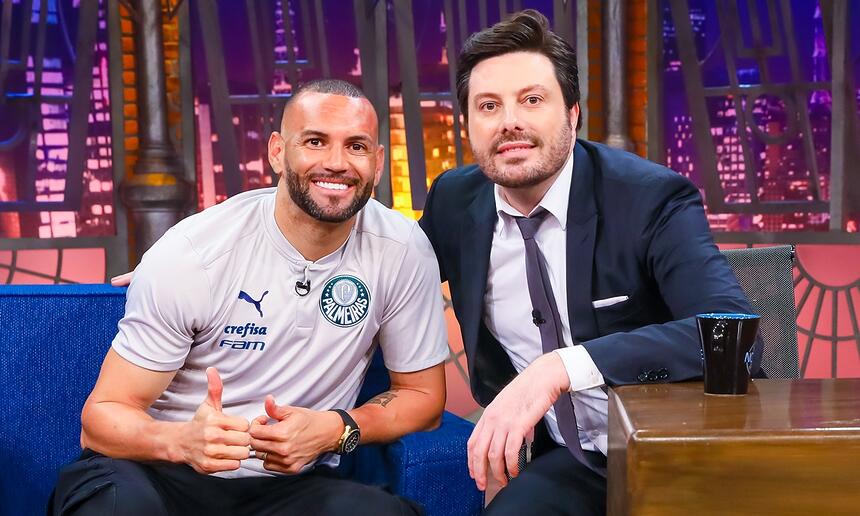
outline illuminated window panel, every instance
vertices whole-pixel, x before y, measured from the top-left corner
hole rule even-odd
[[[0,211],[0,238],[63,238],[112,236],[116,234],[113,200],[113,178],[108,59],[108,43],[106,1],[99,2],[95,48],[92,63],[87,79],[92,85],[86,135],[75,136],[86,140],[85,161],[81,179],[84,185],[78,212],[21,212],[12,217]],[[41,63],[33,62],[42,2],[32,2],[32,12],[25,14],[23,3],[12,2],[12,26],[30,25],[26,68],[10,70],[0,95],[27,100],[20,95],[33,94],[38,79],[36,75],[37,64],[42,68],[40,94],[51,96],[71,96],[75,90],[74,78],[76,62],[73,45],[77,41],[79,1],[60,0],[47,2],[45,52]],[[36,136],[35,155],[28,157],[29,147],[24,144],[0,151],[0,201],[18,201],[17,190],[30,186],[35,190],[35,201],[64,201],[70,140],[69,129],[70,118],[69,103],[44,101],[36,110],[40,117],[35,124]],[[4,128],[0,130],[0,142],[28,124],[22,112],[0,104],[0,116],[4,121]],[[35,159],[35,175],[32,186],[18,184],[25,176],[28,159]],[[13,38],[15,47],[19,38]],[[20,50],[13,48],[15,55]]]
[[[105,279],[105,250],[101,248],[77,248],[75,249],[0,250],[0,284],[57,284],[80,283],[103,283]]]

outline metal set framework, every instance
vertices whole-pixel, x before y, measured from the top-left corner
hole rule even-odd
[[[477,1],[477,20],[469,20],[469,6],[475,4],[466,0],[443,0],[449,85],[448,91],[423,91],[419,81],[412,2],[405,0],[353,0],[358,47],[362,65],[362,87],[377,110],[380,123],[380,143],[390,149],[390,139],[389,26],[393,22],[397,64],[400,73],[410,186],[413,209],[423,209],[427,191],[421,102],[427,100],[450,102],[453,110],[453,128],[456,164],[462,166],[464,157],[459,107],[456,101],[455,88],[456,59],[463,42],[470,32],[496,21],[488,19],[489,4],[496,4],[498,16],[503,17],[522,8],[521,0]],[[221,36],[222,26],[213,0],[196,0],[196,5],[200,23],[207,28],[203,36],[215,127],[219,134],[219,141],[228,195],[239,193],[242,184],[239,168],[239,147],[233,127],[233,105],[254,105],[259,109],[265,134],[277,126],[276,117],[289,95],[271,93],[270,86],[274,70],[286,70],[290,84],[298,84],[300,72],[312,69],[322,77],[330,76],[328,51],[323,24],[324,16],[322,0],[314,0],[312,8],[308,0],[296,1],[295,20],[284,16],[287,45],[287,60],[276,60],[273,50],[274,25],[271,21],[272,2],[265,0],[245,0],[257,92],[250,94],[236,94],[229,91]],[[583,36],[574,42],[574,19],[586,21],[586,15],[573,16],[576,9],[586,10],[586,0],[554,0],[554,28],[574,45],[587,43]],[[392,202],[390,160],[386,158],[382,178],[376,192],[376,198],[390,206]],[[307,50],[308,59],[297,59],[291,23],[301,24],[303,41],[300,47]],[[582,51],[581,63],[585,65],[587,53]],[[584,25],[579,32],[586,33]]]
[[[212,113],[228,196],[242,191],[240,164],[242,147],[233,124],[234,108],[252,106],[259,110],[264,135],[278,126],[278,116],[289,95],[271,93],[271,81],[276,70],[285,73],[290,84],[297,84],[302,71],[312,70],[315,76],[331,76],[322,0],[283,0],[282,7],[287,13],[292,8],[296,17],[285,15],[286,59],[277,59],[274,52],[273,0],[245,0],[247,34],[250,42],[256,90],[253,94],[230,92],[222,44],[222,25],[215,0],[197,0],[170,3],[168,16],[178,16],[180,31],[180,54],[182,129],[181,155],[184,179],[195,184],[194,111],[191,70],[190,18],[194,13],[203,29],[201,33],[212,102]],[[477,20],[473,3],[466,0],[443,0],[443,12],[447,41],[449,91],[422,91],[416,59],[415,28],[411,0],[353,0],[358,46],[362,64],[362,86],[379,112],[381,144],[390,149],[389,16],[393,19],[397,65],[400,71],[409,173],[413,207],[422,210],[427,193],[421,100],[450,102],[454,116],[454,140],[456,165],[463,165],[464,153],[459,109],[454,92],[456,57],[467,34],[522,8],[522,0],[483,0],[477,3]],[[90,103],[92,59],[97,28],[99,1],[81,2],[78,17],[73,95],[42,96],[40,92],[48,0],[42,0],[34,42],[30,23],[23,24],[19,56],[10,56],[12,0],[3,0],[0,39],[0,101],[13,106],[22,125],[13,137],[0,143],[0,153],[28,144],[26,176],[19,179],[17,200],[0,202],[0,211],[77,211],[81,204],[86,138],[70,138],[68,166],[63,201],[37,201],[34,186],[36,159],[35,148],[40,119],[40,105],[44,103],[70,104],[69,134],[86,134]],[[106,248],[107,276],[126,271],[129,265],[127,210],[119,198],[120,187],[126,176],[122,102],[111,102],[113,175],[116,236],[51,239],[25,238],[0,240],[0,249],[27,249]],[[575,46],[579,46],[581,75],[587,75],[587,0],[553,0],[555,30]],[[115,99],[123,98],[120,16],[120,4],[138,21],[145,4],[126,0],[107,3],[110,94]],[[8,73],[26,67],[26,55],[34,44],[35,85],[33,94],[7,92],[4,86]],[[376,198],[391,206],[390,159],[386,159]],[[583,82],[583,117],[587,117],[587,83]],[[31,13],[33,0],[25,0],[16,9]],[[300,25],[301,42],[296,42],[292,23]],[[306,49],[307,58],[298,58],[295,47]]]
[[[718,0],[717,6],[730,82],[727,86],[705,87],[696,53],[687,0],[665,0],[675,24],[697,151],[697,168],[703,172],[707,202],[712,213],[772,214],[802,212],[829,212],[832,231],[791,233],[732,232],[715,234],[717,241],[740,243],[860,243],[860,235],[844,232],[848,201],[850,163],[857,163],[857,108],[849,66],[851,32],[848,0],[821,0],[833,79],[827,83],[801,80],[789,2],[765,1],[768,17],[758,16],[759,3],[751,0]],[[212,102],[212,112],[228,196],[241,191],[241,145],[233,124],[234,108],[252,106],[259,110],[264,134],[277,127],[277,117],[288,95],[271,93],[273,73],[285,73],[290,84],[297,84],[304,70],[325,78],[331,75],[323,0],[283,0],[283,9],[296,14],[283,16],[287,59],[277,59],[274,50],[273,0],[245,0],[247,28],[256,89],[255,93],[231,93],[223,54],[222,25],[215,0],[196,0],[171,4],[170,15],[179,16],[182,119],[181,154],[187,181],[195,183],[194,114],[191,67],[190,15],[206,28],[201,33]],[[413,209],[422,210],[426,196],[426,176],[421,101],[442,101],[452,105],[455,164],[463,165],[464,153],[459,107],[454,92],[456,57],[467,35],[522,7],[522,0],[442,0],[448,63],[448,91],[422,90],[417,63],[413,6],[410,0],[352,0],[362,67],[361,84],[379,113],[381,143],[390,149],[390,122],[389,39],[394,46],[400,76],[410,185]],[[80,209],[86,139],[71,138],[63,201],[37,201],[34,189],[36,136],[43,102],[70,105],[70,134],[86,134],[94,44],[97,30],[98,2],[81,2],[78,14],[73,94],[41,96],[41,82],[48,0],[40,0],[38,24],[23,23],[17,55],[12,56],[12,0],[2,0],[0,27],[0,101],[23,122],[13,137],[0,142],[0,152],[29,146],[16,201],[0,201],[0,211],[66,211]],[[751,203],[727,203],[717,171],[715,146],[711,136],[706,106],[709,98],[731,96],[735,102],[746,170],[753,170],[751,156],[753,139],[774,143],[774,138],[757,129],[740,98],[754,99],[762,94],[781,97],[789,114],[791,132],[801,135],[814,198],[808,201],[759,201],[755,174],[746,174],[746,187]],[[30,238],[0,240],[0,250],[106,247],[108,275],[128,268],[126,211],[115,187],[116,236],[42,240]],[[648,9],[648,155],[654,161],[664,161],[662,85],[662,9]],[[833,95],[830,200],[822,200],[805,104],[806,97],[812,90],[829,90]],[[553,28],[578,50],[584,124],[580,136],[587,136],[588,60],[588,0],[553,0]],[[734,73],[736,59],[755,59],[765,71],[767,58],[784,54],[791,65],[792,79],[790,83],[772,83],[764,71],[760,85],[739,84]],[[113,97],[122,97],[119,3],[106,1],[108,13],[110,90]],[[122,102],[111,103],[114,184],[119,186],[126,177]],[[26,56],[34,48],[34,93],[6,91],[8,73],[26,68]],[[737,3],[746,1],[752,19],[753,41],[747,46],[741,37]],[[390,159],[386,159],[384,174],[376,193],[378,200],[391,205]],[[766,17],[773,42],[763,43],[760,25]],[[34,0],[24,0],[14,7],[30,13]],[[295,42],[293,23],[299,25],[302,42]],[[305,49],[306,58],[296,56],[295,46]]]
[[[446,29],[445,42],[448,59],[448,91],[421,91],[415,49],[415,26],[411,1],[395,0],[388,2],[376,0],[354,0],[359,46],[362,62],[369,65],[361,67],[363,87],[373,101],[381,120],[380,133],[385,140],[381,142],[388,148],[389,126],[388,36],[387,31],[389,11],[394,20],[395,39],[401,82],[410,189],[413,209],[422,211],[426,199],[427,189],[427,175],[424,148],[421,102],[427,100],[451,103],[453,115],[453,130],[456,166],[464,165],[464,153],[460,107],[456,98],[456,78],[457,58],[464,42],[472,31],[482,29],[514,12],[522,9],[522,0],[506,0],[469,2],[465,0],[443,0],[442,14]],[[553,0],[553,28],[573,46],[582,45],[579,60],[581,78],[587,70],[587,53],[584,47],[587,43],[587,0]],[[391,203],[389,159],[386,166],[383,182],[388,192],[376,192],[383,202]],[[583,117],[587,117],[587,83],[582,90]],[[489,19],[489,5],[496,3],[498,18]],[[477,20],[470,19],[469,5],[477,3]],[[579,39],[574,40],[574,21],[583,22],[578,28]]]
[[[13,136],[0,143],[0,153],[16,151],[21,146],[27,146],[26,161],[16,182],[17,200],[0,202],[0,212],[75,211],[80,210],[83,191],[83,174],[86,157],[86,138],[69,138],[67,167],[63,201],[36,201],[35,180],[37,167],[36,154],[37,138],[41,124],[41,104],[68,105],[70,114],[69,134],[86,135],[92,87],[92,69],[98,22],[99,1],[80,2],[75,44],[74,87],[72,95],[41,95],[48,10],[48,0],[39,0],[39,17],[34,35],[28,15],[32,12],[33,0],[25,0],[17,7],[24,15],[18,45],[20,56],[11,55],[13,0],[3,0],[0,22],[0,101],[17,114],[19,123]],[[107,276],[128,271],[128,235],[125,209],[118,197],[118,186],[125,177],[123,135],[121,103],[111,103],[114,201],[115,236],[46,239],[34,238],[0,239],[0,250],[12,250],[12,264],[10,270],[16,270],[17,250],[58,249],[56,274],[48,279],[67,281],[61,274],[64,249],[105,248]],[[113,97],[122,93],[121,58],[119,48],[119,17],[115,2],[106,2],[108,11],[110,93]],[[7,74],[14,71],[27,71],[27,55],[33,47],[33,93],[10,91]],[[35,271],[25,271],[37,276],[45,275]],[[57,1],[57,9],[62,10],[62,2]]]
[[[229,91],[221,32],[222,26],[215,0],[197,0],[196,11],[201,26],[207,29],[202,31],[208,78],[211,89],[212,109],[215,128],[219,135],[219,147],[223,166],[227,195],[232,196],[242,191],[242,179],[240,175],[240,149],[233,123],[233,106],[256,106],[259,110],[264,134],[269,134],[279,126],[278,116],[290,95],[271,93],[271,84],[275,70],[284,70],[291,85],[297,85],[300,71],[318,67],[324,77],[329,75],[328,53],[323,26],[322,1],[314,0],[312,12],[308,0],[300,0],[299,18],[305,35],[316,33],[317,39],[304,41],[302,47],[310,49],[313,57],[306,59],[298,59],[295,52],[296,45],[289,8],[286,1],[284,8],[287,13],[283,16],[286,40],[287,60],[276,59],[274,48],[274,25],[271,21],[273,9],[271,1],[246,0],[245,4],[248,24],[247,33],[251,43],[255,85],[257,91],[253,94],[236,94]],[[193,106],[185,105],[183,117],[193,118]],[[190,46],[190,37],[183,42]]]
[[[849,8],[859,8],[847,0],[820,0],[831,72],[831,81],[806,81],[802,76],[790,1],[767,0],[762,4],[754,0],[717,0],[715,5],[720,29],[719,45],[726,62],[728,85],[705,86],[702,63],[697,53],[688,0],[664,0],[648,13],[648,158],[665,163],[663,84],[663,5],[668,5],[675,28],[687,103],[691,114],[696,169],[701,171],[707,205],[710,213],[763,214],[830,213],[829,232],[715,232],[715,240],[727,243],[860,243],[860,234],[844,231],[850,204],[851,164],[858,162],[858,109],[849,58],[852,27],[849,27]],[[812,199],[773,201],[761,200],[752,147],[757,143],[779,145],[800,137],[803,155],[810,170],[809,181]],[[712,137],[707,102],[716,98],[731,98],[737,118],[737,136],[742,149],[744,167],[746,171],[744,189],[751,202],[728,202],[718,174],[718,152]],[[808,96],[814,91],[828,90],[832,96],[831,138],[830,200],[823,199],[820,189],[820,174],[807,105]],[[763,131],[753,120],[754,100],[762,96],[778,97],[785,107],[787,126],[783,133],[776,135]],[[754,60],[758,68],[761,79],[758,84],[740,84],[737,73],[739,60]],[[776,57],[788,59],[791,80],[782,82],[775,81],[768,69],[770,59]],[[744,3],[749,16],[750,42],[743,39],[739,6]],[[771,34],[770,42],[765,42],[764,33]],[[766,12],[760,12],[760,5],[766,6]]]
[[[0,201],[0,211],[44,211],[79,210],[81,201],[83,169],[85,160],[86,138],[72,138],[69,143],[67,180],[62,201],[36,201],[35,178],[38,164],[36,158],[37,137],[41,120],[41,108],[42,104],[70,105],[70,115],[69,133],[86,135],[92,85],[91,74],[94,45],[96,37],[98,8],[98,2],[84,2],[80,9],[75,56],[74,81],[75,87],[72,95],[42,95],[43,70],[48,11],[48,0],[40,0],[38,25],[35,37],[35,51],[33,57],[33,93],[7,91],[7,82],[9,71],[27,71],[27,59],[31,46],[31,23],[24,23],[20,35],[19,56],[10,56],[12,29],[12,0],[5,0],[0,28],[0,103],[5,103],[17,113],[19,125],[16,132],[9,140],[0,142],[0,152],[12,150],[20,146],[27,146],[26,165],[21,169],[24,173],[18,182],[17,201]],[[33,0],[25,0],[22,5],[21,17],[31,12]]]

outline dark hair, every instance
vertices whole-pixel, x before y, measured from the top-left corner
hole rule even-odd
[[[316,79],[299,85],[287,99],[284,105],[283,113],[286,113],[287,107],[296,99],[304,93],[322,93],[349,97],[354,98],[367,98],[366,94],[358,87],[346,81],[338,79]]]
[[[547,18],[542,14],[532,9],[527,9],[513,15],[508,19],[470,36],[465,43],[458,59],[457,80],[456,85],[458,102],[464,117],[468,120],[468,101],[470,76],[474,67],[483,60],[509,53],[522,51],[539,53],[547,57],[553,64],[556,76],[562,92],[566,107],[569,111],[580,99],[576,54],[572,47],[559,36],[550,30]],[[577,123],[577,130],[581,125],[581,117]]]
[[[313,92],[337,95],[355,98],[367,98],[364,92],[356,86],[346,81],[338,79],[318,79],[300,84],[292,94],[290,98],[295,98],[305,92]]]
[[[285,117],[289,105],[304,93],[319,93],[336,95],[354,98],[362,98],[367,99],[366,94],[358,87],[346,81],[338,79],[316,79],[314,80],[300,84],[287,99],[284,105],[281,116],[281,125],[285,122]]]

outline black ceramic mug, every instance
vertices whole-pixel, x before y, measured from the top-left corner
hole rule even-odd
[[[704,390],[706,394],[735,395],[746,394],[750,377],[751,349],[755,341],[761,317],[754,314],[728,313],[697,314],[697,321],[704,362]]]

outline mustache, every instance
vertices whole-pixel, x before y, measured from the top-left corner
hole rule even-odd
[[[540,138],[530,133],[523,131],[501,135],[494,140],[492,146],[493,150],[497,152],[499,147],[504,143],[525,141],[535,146],[536,147],[541,145],[541,141]]]

